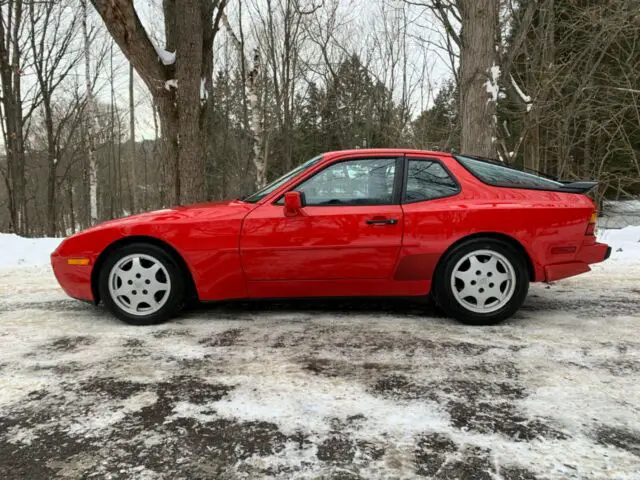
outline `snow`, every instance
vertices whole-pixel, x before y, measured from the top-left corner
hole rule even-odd
[[[201,78],[200,91],[200,97],[201,101],[205,102],[208,98],[208,92],[207,92],[205,84],[206,84],[206,80],[205,78]]]
[[[631,226],[620,229],[599,230],[598,235],[599,240],[612,246],[612,254],[610,260],[619,263],[626,265],[633,264],[640,264],[640,226]]]
[[[135,472],[144,470],[149,478],[185,478],[216,463],[224,466],[225,478],[333,478],[340,468],[364,478],[417,478],[416,465],[438,455],[416,456],[421,439],[436,435],[451,442],[453,450],[440,452],[456,469],[447,478],[483,478],[481,471],[492,471],[495,478],[639,478],[634,443],[599,440],[598,432],[626,432],[640,439],[638,411],[640,400],[640,345],[635,336],[640,313],[632,304],[640,275],[640,262],[605,262],[589,274],[550,285],[533,285],[523,312],[503,325],[486,328],[464,327],[419,307],[395,306],[389,301],[336,304],[308,309],[309,303],[279,307],[268,303],[211,307],[191,312],[168,324],[142,328],[125,326],[100,309],[67,298],[56,285],[49,267],[0,268],[0,291],[11,295],[0,298],[0,410],[9,427],[0,431],[0,440],[16,446],[0,459],[0,467],[34,461],[33,450],[57,472],[73,467],[72,479],[87,476],[140,478]],[[637,228],[606,232],[619,246],[635,243]],[[80,445],[75,461],[67,461],[57,444]],[[229,392],[218,397],[206,396],[209,388],[223,385]],[[525,469],[531,476],[508,475],[511,467]],[[234,341],[217,342],[230,331],[238,332]]]
[[[6,268],[23,266],[24,267],[47,265],[49,261],[50,254],[56,249],[62,239],[54,238],[24,238],[14,234],[4,234],[0,233],[0,268]]]
[[[176,52],[170,52],[154,44],[154,47],[158,56],[159,60],[166,66],[173,65],[176,60]]]
[[[177,89],[178,87],[178,80],[176,79],[169,79],[171,80],[167,80],[164,85],[164,88],[169,91],[171,90],[171,88]]]
[[[499,90],[499,81],[501,70],[499,66],[494,63],[490,68],[488,72],[488,79],[485,84],[487,93],[489,93],[489,97],[488,101],[496,102],[498,100]]]

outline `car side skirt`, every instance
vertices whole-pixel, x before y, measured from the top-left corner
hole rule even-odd
[[[276,298],[299,297],[334,297],[357,296],[420,296],[428,294],[431,284],[429,280],[394,281],[390,280],[316,280],[294,281],[259,281],[247,282],[248,294],[249,298]]]

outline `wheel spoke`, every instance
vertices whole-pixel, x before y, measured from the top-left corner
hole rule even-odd
[[[136,275],[135,274],[140,272],[143,268],[140,261],[140,257],[136,256],[132,259],[132,265],[130,271],[132,275]]]
[[[454,277],[464,281],[466,285],[472,278],[475,278],[475,273],[470,270],[472,269],[470,269],[466,271],[458,271],[454,272]]]
[[[478,259],[476,255],[470,255],[468,259],[470,263],[471,266],[469,271],[476,269],[480,266],[483,265]]]
[[[166,291],[169,287],[166,283],[162,283],[154,279],[151,279],[151,284],[147,285],[145,289],[150,292],[154,294],[161,291]]]
[[[492,272],[494,275],[499,272],[497,268],[498,264],[498,259],[495,257],[491,257],[487,262],[483,264],[483,265],[487,271]]]
[[[493,280],[495,284],[499,285],[501,284],[505,281],[510,280],[510,275],[496,271],[496,272],[493,273],[492,280]]]
[[[464,287],[460,292],[458,292],[459,297],[463,299],[469,297],[473,297],[475,298],[477,294],[477,290],[468,287]]]
[[[126,287],[129,287],[123,283],[120,287],[112,289],[111,293],[116,296],[128,295],[130,293],[130,289]]]
[[[146,274],[151,276],[155,278],[156,273],[161,270],[161,266],[159,264],[155,263],[146,268]]]

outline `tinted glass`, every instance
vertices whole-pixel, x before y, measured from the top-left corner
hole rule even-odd
[[[298,174],[318,163],[324,157],[320,156],[317,156],[300,165],[255,193],[243,199],[243,201],[250,203],[255,203],[271,193]]]
[[[304,193],[306,205],[370,205],[389,204],[393,203],[393,191],[396,160],[392,159],[361,159],[342,162],[331,165],[297,187],[295,190]]]
[[[404,202],[414,202],[434,199],[453,195],[457,193],[459,189],[456,183],[450,176],[441,164],[433,161],[415,160],[409,160],[408,165],[407,183]]]
[[[529,187],[540,188],[549,188],[553,189],[563,186],[558,182],[538,176],[496,164],[482,161],[467,157],[461,156],[456,156],[457,160],[477,177],[484,182],[492,185],[503,186],[518,188],[518,187],[525,188]]]

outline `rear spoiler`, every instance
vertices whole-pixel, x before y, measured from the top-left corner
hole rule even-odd
[[[585,194],[596,188],[599,182],[587,181],[580,181],[574,182],[568,181],[570,182],[560,182],[564,184],[559,188],[562,191],[572,193],[580,193]]]

